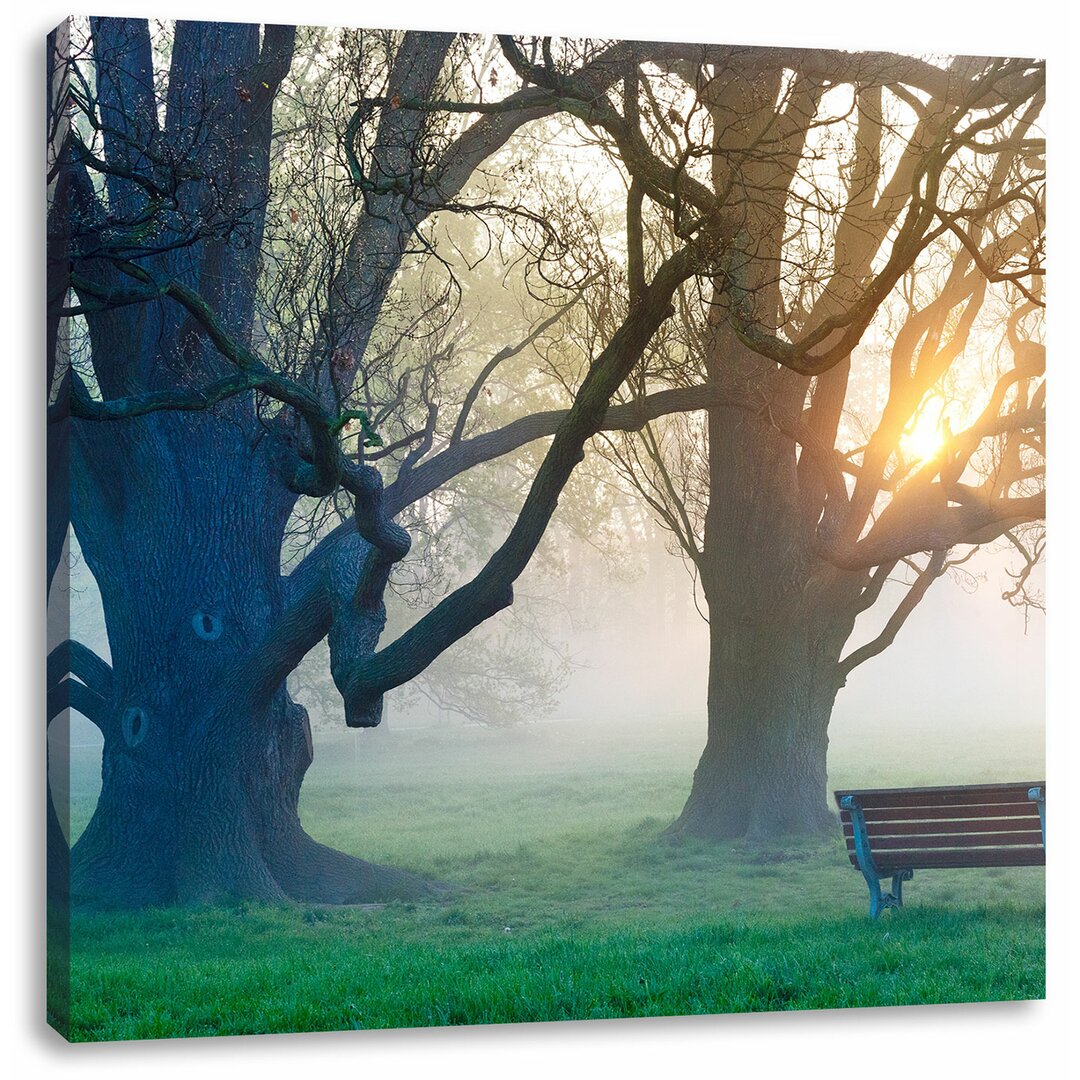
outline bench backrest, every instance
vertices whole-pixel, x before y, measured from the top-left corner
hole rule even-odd
[[[862,811],[874,864],[883,876],[898,870],[943,867],[1020,866],[1045,865],[1044,820],[1040,814],[1040,803],[1029,796],[1033,789],[1040,789],[1045,800],[1045,780],[1020,783],[896,789],[845,790],[835,792],[851,864],[858,866],[852,811],[844,808],[844,797],[853,797],[853,803]]]

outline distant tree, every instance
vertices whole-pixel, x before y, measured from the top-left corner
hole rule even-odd
[[[1041,342],[1044,144],[1037,126],[1043,99],[1042,68],[1031,62],[957,58],[942,73],[942,86],[839,56],[829,79],[821,80],[817,54],[781,53],[755,82],[728,82],[708,96],[714,184],[729,186],[743,216],[745,241],[727,278],[717,278],[703,306],[687,298],[651,364],[650,378],[688,391],[706,384],[714,395],[709,409],[650,421],[638,436],[608,439],[609,454],[675,539],[706,599],[710,633],[708,738],[687,803],[670,832],[714,838],[766,837],[831,825],[825,797],[828,726],[837,692],[854,669],[887,649],[935,580],[970,559],[973,546],[1001,540],[1020,558],[1009,602],[1039,606],[1028,579],[1044,548],[1045,358]],[[877,263],[898,248],[901,207],[932,217],[934,237],[880,303],[866,338],[850,339],[841,362],[817,377],[775,365],[787,351],[740,327],[743,307],[793,342],[826,328]],[[849,646],[857,616],[887,599],[896,604],[876,638]],[[759,152],[764,141],[779,148],[787,138],[790,157]],[[899,603],[885,584],[904,582]],[[882,401],[867,400],[868,383],[880,389]]]

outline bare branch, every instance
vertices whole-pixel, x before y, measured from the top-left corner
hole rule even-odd
[[[938,550],[933,552],[926,566],[919,574],[913,584],[909,586],[903,598],[877,637],[852,652],[838,664],[837,672],[839,685],[844,685],[848,676],[856,667],[884,651],[893,643],[900,630],[925,595],[933,581],[942,574],[945,565],[946,551]]]

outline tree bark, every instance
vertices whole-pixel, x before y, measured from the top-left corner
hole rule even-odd
[[[821,830],[834,824],[826,802],[828,727],[836,689],[830,678],[833,666],[820,661],[806,620],[782,627],[768,619],[755,625],[716,629],[711,633],[708,699],[708,737],[686,805],[669,832],[713,839],[746,838],[756,840]]]
[[[292,496],[280,484],[267,451],[243,428],[231,407],[225,416],[161,414],[102,425],[69,420],[73,426],[72,487],[73,517],[83,554],[100,587],[113,660],[113,678],[97,721],[103,732],[102,789],[93,817],[72,851],[72,897],[77,902],[109,907],[213,902],[235,898],[350,903],[429,894],[438,888],[414,874],[365,862],[317,843],[303,831],[298,814],[299,791],[313,753],[309,718],[280,685],[257,693],[243,675],[253,652],[280,619],[284,600],[279,555]],[[343,557],[356,559],[355,545]]]
[[[698,565],[710,623],[707,743],[696,771],[688,801],[669,833],[720,839],[759,839],[825,829],[833,822],[826,803],[828,726],[838,686],[837,661],[852,624],[842,582],[814,553],[813,529],[801,502],[795,440],[773,423],[768,411],[722,406],[708,410],[710,495]],[[734,391],[741,385],[766,392],[772,370],[718,331],[715,354],[709,358],[709,376]]]

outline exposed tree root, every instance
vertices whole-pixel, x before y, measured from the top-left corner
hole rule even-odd
[[[266,852],[268,866],[285,894],[291,899],[304,902],[337,905],[381,903],[392,900],[432,899],[447,895],[453,888],[446,883],[433,880],[407,870],[365,861],[317,842],[297,826],[287,843]]]

